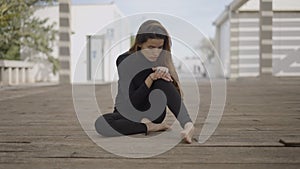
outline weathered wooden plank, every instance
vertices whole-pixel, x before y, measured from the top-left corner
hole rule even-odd
[[[292,138],[292,136],[280,138],[279,142],[283,144],[288,147],[300,147],[300,134],[296,136],[293,136]]]
[[[50,169],[56,168],[71,169],[77,168],[92,169],[98,168],[121,169],[119,168],[126,169],[139,168],[150,169],[156,168],[165,169],[170,169],[168,168],[177,169],[193,168],[196,169],[202,168],[209,169],[254,169],[252,168],[259,169],[264,169],[268,168],[277,169],[281,169],[285,168],[292,169],[298,169],[300,164],[259,164],[261,163],[253,164],[211,164],[191,163],[171,162],[165,161],[167,162],[156,162],[154,161],[145,163],[143,159],[136,159],[132,160],[126,159],[117,160],[113,159],[79,159],[73,158],[75,159],[46,159],[38,161],[33,161],[28,163],[14,164],[1,164],[2,169],[13,169],[17,168],[28,169],[32,169],[33,166],[37,168]]]
[[[77,119],[72,100],[71,86],[42,87],[37,90],[41,92],[30,95],[36,88],[14,90],[0,90],[0,168],[103,168],[134,168],[143,166],[143,168],[271,168],[300,168],[300,149],[296,147],[286,147],[279,142],[280,138],[288,142],[286,138],[299,137],[300,125],[300,109],[299,105],[300,101],[299,78],[290,78],[265,80],[255,79],[240,79],[236,81],[228,81],[227,100],[223,117],[216,131],[204,145],[194,142],[190,145],[181,143],[171,150],[155,157],[140,159],[130,159],[114,155],[104,150],[91,141],[81,127]],[[201,99],[199,117],[196,122],[196,139],[199,134],[210,106],[210,84],[206,81],[202,81],[199,86],[200,95]],[[97,101],[104,112],[111,112],[113,99],[109,97],[110,93],[110,85],[102,85],[95,88]],[[89,103],[83,89],[79,100]],[[195,106],[193,102],[189,102],[190,106]],[[11,97],[16,94],[20,97]],[[172,123],[172,118],[167,121]]]
[[[254,164],[258,163],[273,164],[284,164],[282,163],[296,164],[300,163],[299,155],[300,149],[280,147],[213,147],[177,146],[177,147],[167,152],[152,158],[143,158],[145,163],[152,162],[160,163],[169,161],[170,162],[192,163],[207,164]],[[60,144],[56,145],[50,144],[38,144],[31,147],[22,148],[22,151],[8,151],[0,152],[1,155],[6,154],[5,158],[17,157],[24,162],[33,160],[57,158],[78,158],[101,159],[116,159],[120,160],[125,158],[124,157],[120,157],[105,151],[94,145],[68,145]]]

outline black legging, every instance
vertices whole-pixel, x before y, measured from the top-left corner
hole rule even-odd
[[[143,133],[147,133],[147,126],[143,123],[135,122],[128,119],[124,117],[115,109],[113,113],[109,113],[99,117],[96,121],[95,124],[96,131],[100,134],[104,136],[112,136],[127,135]],[[158,89],[162,90],[165,94],[167,98],[167,106],[175,116],[180,123],[182,127],[188,122],[192,121],[189,116],[186,108],[182,101],[181,97],[179,93],[173,83],[165,81],[160,79],[153,82],[152,86],[151,86],[150,90]],[[166,115],[166,109],[158,118],[152,121],[154,123],[161,123],[164,119]]]

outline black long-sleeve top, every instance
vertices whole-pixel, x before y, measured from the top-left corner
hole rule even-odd
[[[156,97],[153,102],[154,106],[153,107],[149,101],[149,95],[151,91],[156,89],[155,84],[149,88],[147,86],[145,83],[146,78],[153,72],[152,68],[158,64],[150,61],[145,58],[145,57],[142,53],[138,52],[131,55],[127,53],[120,55],[117,60],[117,65],[119,77],[118,86],[118,91],[115,103],[115,111],[119,112],[128,119],[139,123],[141,119],[145,117],[155,121],[157,119],[161,118],[163,114],[166,114],[166,105],[164,105],[163,101]],[[180,94],[172,93],[167,96],[175,96],[167,98],[167,103],[169,107],[172,112],[178,119],[182,127],[188,122],[192,121],[190,118],[184,105],[178,97],[180,97]],[[170,90],[166,91],[168,93],[173,92],[175,88],[175,85],[173,89],[170,86]],[[183,111],[180,116],[178,112]],[[172,104],[168,104],[169,100]]]
[[[127,106],[131,103],[134,107],[136,109],[140,111],[146,111],[150,106],[148,99],[149,94],[151,90],[147,86],[145,83],[146,78],[153,72],[152,67],[156,64],[147,60],[143,54],[139,52],[131,55],[127,52],[118,57],[116,63],[118,70],[119,77],[118,86],[118,91],[115,103],[115,107],[119,112],[118,107],[121,106]],[[130,74],[135,71],[131,70],[137,67],[142,68],[130,81]],[[122,62],[125,65],[120,66]],[[129,87],[125,85],[130,83]],[[124,113],[132,113],[130,112],[121,112]],[[129,94],[129,100],[127,99]],[[128,62],[123,62],[126,60]]]

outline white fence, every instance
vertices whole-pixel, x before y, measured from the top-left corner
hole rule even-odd
[[[31,73],[29,72],[32,70],[33,66],[33,64],[29,62],[20,61],[4,60],[0,60],[0,85],[14,85],[30,83],[34,83],[34,80]]]

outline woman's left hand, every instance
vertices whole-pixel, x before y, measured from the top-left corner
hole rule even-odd
[[[168,81],[173,81],[171,76],[169,72],[169,69],[167,67],[160,66],[156,67],[152,68],[152,70],[156,72],[152,73],[152,75],[150,75],[153,80],[162,79]]]

